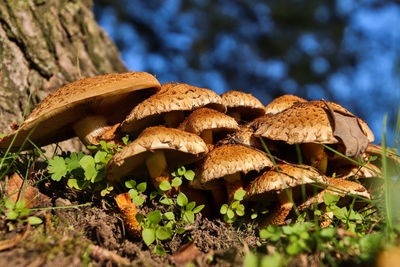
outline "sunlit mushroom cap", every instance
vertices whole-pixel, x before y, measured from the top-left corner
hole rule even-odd
[[[371,195],[364,186],[356,182],[351,181],[339,178],[328,178],[328,184],[329,184],[328,188],[323,190],[314,196],[309,198],[298,206],[299,212],[309,207],[314,204],[320,204],[324,202],[324,197],[325,193],[342,196],[342,198],[349,194],[358,196],[363,197],[367,199],[371,199]]]
[[[304,99],[293,95],[283,95],[275,99],[267,105],[265,107],[265,113],[268,114],[275,114],[280,112],[291,107],[292,106],[296,103],[301,102],[306,102],[308,101]]]
[[[352,165],[348,166],[344,166],[335,171],[339,176],[340,174],[340,178],[345,179],[353,176],[357,176],[357,178],[382,178],[382,170],[377,166],[371,163],[367,163],[363,166],[356,166]]]
[[[197,175],[192,186],[198,188],[208,189],[207,184],[215,180],[225,176],[234,174],[239,172],[245,174],[251,171],[260,171],[265,168],[273,166],[273,164],[267,155],[262,152],[243,145],[224,145],[216,148],[207,154],[200,167],[197,171]]]
[[[154,126],[146,129],[140,134],[138,138],[118,152],[110,159],[106,169],[106,176],[109,181],[119,181],[122,176],[127,175],[135,171],[139,172],[145,168],[145,160],[154,150],[162,150],[165,152],[167,161],[170,168],[176,167],[182,165],[191,163],[201,158],[203,154],[208,152],[207,146],[201,138],[194,134],[171,128],[167,128],[162,126]]]
[[[199,135],[206,130],[219,130],[234,131],[239,129],[238,124],[235,119],[227,115],[213,109],[206,108],[202,108],[192,112],[178,128],[179,129]]]
[[[175,83],[166,83],[162,85],[160,92],[152,96],[141,103],[134,108],[127,117],[121,126],[122,131],[128,133],[136,132],[141,129],[158,122],[159,115],[173,111],[191,111],[205,106],[210,107],[219,111],[224,112],[226,111],[226,107],[222,104],[222,98],[216,93],[208,89],[192,86],[187,84]]]
[[[156,78],[149,73],[141,72],[128,72],[130,73],[109,74],[87,78],[70,83],[60,88],[48,96],[36,106],[31,113],[21,125],[12,147],[20,147],[24,141],[33,129],[33,132],[30,138],[35,144],[41,146],[68,139],[75,135],[70,125],[88,115],[102,115],[112,123],[121,122],[132,108],[136,104],[160,89],[160,85]],[[16,133],[15,132],[1,139],[0,145],[0,149],[4,149],[9,146]]]
[[[298,167],[286,164],[277,164],[279,171],[276,168],[266,171],[252,181],[248,186],[246,190],[246,195],[245,200],[251,201],[259,199],[260,195],[273,191],[277,192],[285,189],[286,188],[292,188],[304,184],[327,183],[327,178],[319,173],[318,171],[313,168],[309,166],[303,165],[298,166]]]
[[[257,120],[258,121],[252,125],[256,130],[254,134],[257,138],[261,136],[273,140],[278,140],[286,142],[289,144],[304,143],[317,143],[332,144],[339,143],[338,139],[334,137],[332,127],[331,119],[328,114],[328,109],[322,101],[311,101],[304,103],[298,103],[283,111],[274,115],[265,115]],[[358,119],[359,124],[363,132],[368,138],[370,142],[374,141],[372,132],[364,122]],[[344,113],[354,115],[336,103],[327,102],[336,109]]]
[[[221,94],[222,102],[228,109],[228,114],[232,110],[238,111],[243,117],[253,119],[257,117],[261,116],[265,113],[264,109],[264,105],[255,97],[250,94],[239,91],[229,91]]]

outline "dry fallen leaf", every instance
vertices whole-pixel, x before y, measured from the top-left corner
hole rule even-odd
[[[341,140],[344,145],[345,149],[345,155],[349,157],[356,157],[360,155],[365,151],[367,147],[369,142],[368,137],[364,134],[358,121],[357,117],[349,114],[344,113],[334,108],[325,101],[324,102],[328,109],[328,112],[331,117],[333,121],[333,135],[337,138]]]
[[[18,173],[14,173],[9,179],[7,183],[7,187],[6,194],[13,202],[17,202],[23,194],[23,199],[26,204],[26,208],[34,208],[50,202],[50,198],[44,194],[40,193],[38,189],[34,187],[27,184],[24,185],[24,181]]]
[[[175,266],[184,266],[188,263],[192,262],[193,261],[199,256],[203,254],[195,245],[192,241],[181,246],[176,253],[175,253],[171,256],[171,260],[177,265]]]

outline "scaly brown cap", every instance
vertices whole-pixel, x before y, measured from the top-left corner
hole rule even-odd
[[[304,99],[293,95],[284,95],[275,99],[266,106],[265,107],[265,113],[268,114],[275,114],[280,112],[291,107],[292,106],[296,103],[301,102],[306,102],[308,101]]]
[[[267,155],[262,152],[243,145],[224,145],[216,148],[207,154],[201,166],[197,171],[197,176],[192,186],[194,187],[208,189],[207,184],[217,179],[240,172],[245,174],[251,171],[259,171],[265,168],[274,166],[273,164]]]
[[[161,86],[161,91],[147,99],[135,107],[127,117],[121,126],[122,132],[129,133],[135,132],[155,123],[157,123],[157,118],[159,115],[173,111],[191,111],[202,107],[207,106],[222,112],[226,111],[226,107],[222,104],[222,100],[220,96],[211,90],[197,87],[186,84],[176,83],[166,83]]]
[[[203,154],[208,152],[207,146],[201,138],[194,134],[171,128],[167,128],[162,126],[156,126],[145,129],[138,138],[118,152],[110,159],[106,169],[106,176],[109,181],[119,181],[121,177],[130,173],[138,169],[143,169],[145,166],[144,162],[147,156],[155,150],[164,150],[165,152],[169,167],[173,167],[177,165],[182,165],[191,163],[199,159]]]
[[[298,167],[290,165],[284,164],[277,164],[279,171],[275,168],[272,169],[265,172],[253,180],[249,185],[246,190],[246,195],[245,199],[251,201],[257,200],[258,196],[271,191],[275,191],[275,192],[294,187],[304,184],[323,183],[327,183],[327,178],[319,173],[319,172],[310,166],[302,165]]]
[[[205,130],[223,130],[232,132],[239,129],[238,124],[235,119],[218,111],[212,109],[206,108],[201,108],[196,110],[189,115],[181,125],[177,128],[179,129],[199,135]]]
[[[325,193],[333,194],[334,195],[338,195],[345,198],[345,194],[350,194],[359,196],[363,197],[367,199],[371,199],[371,195],[364,186],[356,182],[351,181],[339,178],[328,178],[328,184],[329,184],[328,188],[323,190],[316,195],[309,198],[304,202],[298,205],[299,212],[309,207],[314,204],[319,204],[324,202],[324,197]]]
[[[252,125],[256,130],[254,134],[257,138],[261,136],[273,140],[278,140],[286,142],[290,144],[303,143],[315,143],[334,144],[340,142],[333,134],[331,119],[328,113],[328,109],[322,101],[312,101],[304,103],[298,103],[283,111],[274,115],[265,115],[257,120],[258,121]],[[358,119],[362,130],[369,139],[369,141],[373,140],[373,136],[367,125]],[[341,111],[344,113],[354,115],[336,103],[327,102],[336,109]]]
[[[264,105],[255,97],[250,94],[239,91],[229,91],[221,94],[222,102],[228,109],[228,114],[232,110],[238,111],[244,118],[249,119],[253,119],[257,117],[261,116],[265,113],[264,109]]]
[[[366,163],[364,167],[358,166],[344,166],[334,171],[338,174],[342,176],[339,177],[343,179],[349,178],[353,176],[357,176],[359,178],[383,178],[382,175],[382,170],[378,167],[375,165],[371,163]]]
[[[30,138],[35,144],[41,146],[64,140],[73,137],[75,135],[70,125],[88,115],[102,115],[112,123],[121,122],[131,109],[135,105],[142,100],[160,89],[160,85],[156,78],[149,73],[141,72],[131,72],[127,73],[119,73],[102,75],[83,79],[68,84],[60,88],[48,96],[34,108],[32,112],[21,125],[18,131],[18,134],[13,144],[13,147],[20,147],[24,141],[32,130],[34,130]],[[8,148],[17,131],[1,139],[0,145],[0,149]]]

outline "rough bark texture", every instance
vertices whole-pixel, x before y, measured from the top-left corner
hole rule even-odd
[[[0,6],[0,132],[6,133],[10,131],[9,126],[12,121],[21,122],[25,108],[29,114],[32,108],[52,91],[69,82],[86,77],[100,74],[127,71],[120,59],[118,50],[105,33],[97,24],[91,9],[92,0],[60,0],[56,1],[44,0],[1,0]]]

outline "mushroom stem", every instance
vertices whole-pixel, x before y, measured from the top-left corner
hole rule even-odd
[[[162,181],[168,181],[170,180],[167,163],[164,151],[160,150],[158,150],[151,153],[151,155],[147,157],[145,162],[146,164],[147,169],[150,175],[153,185],[157,190]]]
[[[225,179],[226,191],[227,189],[228,203],[230,203],[234,198],[234,196],[235,192],[241,189],[243,189],[243,182],[241,179],[240,171],[236,173],[229,175],[227,175],[223,178]]]
[[[303,144],[302,145],[302,150],[305,158],[309,161],[310,165],[315,167],[323,174],[325,174],[327,169],[328,161],[328,156],[324,148],[321,144],[311,143],[305,143]]]
[[[105,139],[113,139],[115,130],[118,128],[119,124],[112,126],[108,125],[107,120],[102,116],[89,116],[82,119],[75,123],[74,122],[73,128],[75,132],[80,139],[86,146],[91,145],[98,145],[100,140],[101,140],[103,135],[105,135]]]
[[[213,144],[213,134],[212,130],[211,130],[207,129],[209,130],[204,130],[200,135],[200,136],[204,141],[207,144]]]
[[[182,111],[172,111],[164,114],[164,119],[167,126],[167,127],[174,128],[178,127],[179,123],[180,123],[184,120],[185,116],[184,112]]]
[[[137,211],[136,210],[136,206],[132,201],[130,196],[129,193],[123,193],[115,197],[115,200],[120,211],[125,222],[126,227],[129,234],[138,239],[141,235],[141,229],[138,222],[136,218]]]
[[[279,193],[278,194],[279,205],[260,225],[261,228],[265,228],[269,225],[279,225],[284,224],[284,222],[286,218],[292,209],[293,205],[293,203],[290,198],[288,194],[292,195],[292,190],[293,189],[289,188],[285,190],[284,190]]]
[[[232,117],[238,122],[242,121],[241,120],[241,115],[238,111],[232,110],[228,112],[228,115]]]

